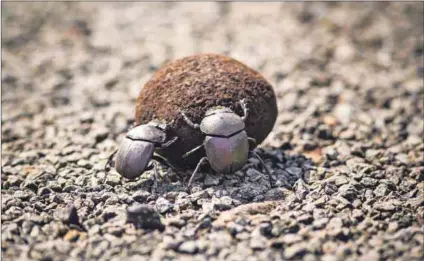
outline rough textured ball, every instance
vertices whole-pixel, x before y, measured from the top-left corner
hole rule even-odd
[[[180,138],[173,145],[159,153],[181,166],[193,167],[204,154],[202,150],[183,161],[179,158],[186,152],[203,143],[204,137],[200,130],[193,129],[185,123],[179,112],[183,111],[195,123],[200,123],[206,111],[210,108],[216,106],[222,106],[229,107],[239,115],[243,113],[239,101],[245,99],[250,112],[246,122],[246,129],[248,136],[256,139],[257,144],[261,143],[273,128],[278,113],[275,94],[271,85],[257,72],[236,60],[225,56],[213,54],[199,54],[172,61],[160,68],[144,86],[141,90],[136,103],[135,114],[135,121],[136,125],[144,124],[153,119],[159,119],[164,120],[170,124],[170,136],[176,135]]]

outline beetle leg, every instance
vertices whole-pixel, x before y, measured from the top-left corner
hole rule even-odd
[[[129,123],[127,126],[127,132],[134,128],[136,124],[135,122],[131,122],[133,123]]]
[[[185,122],[191,127],[195,129],[199,129],[200,127],[200,125],[198,124],[193,123],[186,115],[185,113],[181,111],[180,113],[182,116]]]
[[[156,162],[152,162],[154,171],[154,182],[152,192],[155,193],[156,193],[158,186],[158,177],[157,164]]]
[[[104,167],[104,171],[106,172],[106,169],[110,166],[114,156],[118,151],[118,149],[116,149],[109,157],[107,162],[106,163]]]
[[[198,146],[189,151],[182,156],[182,158],[184,158],[195,152],[204,146],[203,144],[202,144]]]
[[[175,136],[175,137],[168,141],[162,144],[160,144],[160,147],[163,148],[169,147],[171,145],[175,142],[177,141],[178,137],[179,136]]]
[[[154,166],[152,162],[149,162],[149,163],[144,170],[145,171],[151,170],[155,167]]]
[[[249,115],[249,109],[247,108],[247,104],[245,100],[246,99],[242,99],[241,101],[240,99],[240,104],[242,108],[243,112],[243,116],[240,118],[244,121],[246,121],[246,120]]]
[[[256,139],[252,138],[253,137],[248,137],[248,142],[249,142],[251,146],[255,146],[257,143]]]
[[[169,131],[171,125],[169,125],[173,123],[171,122],[172,123],[167,124],[169,123],[165,123],[164,126],[163,130],[166,132]]]
[[[177,170],[168,160],[161,156],[157,154],[153,154],[152,156],[152,160],[153,159],[159,162],[162,162],[170,168],[179,176],[180,176],[180,174]]]
[[[272,187],[272,177],[270,172],[262,159],[256,152],[252,150],[253,151],[250,151],[251,154],[257,158],[260,162],[260,163],[268,175],[269,177],[270,184]]]
[[[154,182],[152,190],[152,191],[154,194],[157,189],[158,185],[157,186],[158,175],[157,166],[155,162],[151,161],[149,163],[144,170],[144,171],[151,170],[153,169],[154,171]]]
[[[203,157],[199,162],[196,167],[191,176],[188,183],[188,187],[190,187],[193,180],[193,179],[199,170],[201,166],[202,165],[207,161],[208,161],[207,157]]]

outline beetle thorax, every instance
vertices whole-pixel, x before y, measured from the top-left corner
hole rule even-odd
[[[131,139],[132,140],[141,140],[159,144],[163,143],[166,139],[166,135],[165,131],[151,124],[146,124],[142,125],[136,126],[127,133],[127,138]]]
[[[232,110],[223,107],[213,110],[207,112],[206,115],[201,122],[200,127],[201,131],[205,134],[211,136],[225,137],[229,137],[245,129],[245,125],[243,120],[236,114]]]
[[[155,119],[147,123],[148,126],[152,126],[165,132],[166,132],[167,128],[168,128],[168,124],[165,121],[157,119]]]

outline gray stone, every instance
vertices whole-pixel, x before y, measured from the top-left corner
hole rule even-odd
[[[302,176],[303,170],[301,168],[295,167],[290,167],[285,169],[289,174],[299,178],[303,177]]]
[[[132,198],[136,201],[140,203],[145,203],[147,200],[151,195],[148,191],[142,190],[138,191],[136,191],[136,192],[132,194]]]
[[[173,204],[169,202],[169,201],[162,197],[159,197],[156,201],[156,207],[159,212],[160,213],[162,214],[167,212],[173,208]]]
[[[135,204],[127,208],[127,215],[126,222],[134,224],[137,228],[150,229],[157,229],[162,230],[166,227],[161,223],[160,215],[156,212],[154,208],[148,205],[142,204]]]
[[[193,254],[197,252],[198,248],[195,241],[185,241],[187,242],[183,242],[178,248],[178,251],[182,253],[191,254]]]
[[[72,204],[69,205],[58,210],[57,215],[58,218],[64,223],[68,225],[72,225],[71,224],[75,225],[79,225],[79,218],[78,216],[76,207]]]
[[[113,186],[119,185],[120,183],[121,178],[119,174],[113,173],[111,173],[107,175],[106,180],[106,184]]]

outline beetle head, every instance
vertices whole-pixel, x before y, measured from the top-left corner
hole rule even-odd
[[[156,128],[166,132],[168,129],[169,125],[163,120],[157,119],[155,119],[146,124],[148,125],[151,126],[152,126]]]
[[[166,132],[164,129],[160,128],[161,126],[159,123],[152,121],[147,124],[140,125],[135,127],[128,132],[126,136],[128,138],[132,140],[139,140],[151,142],[155,144],[160,144],[166,141]]]

